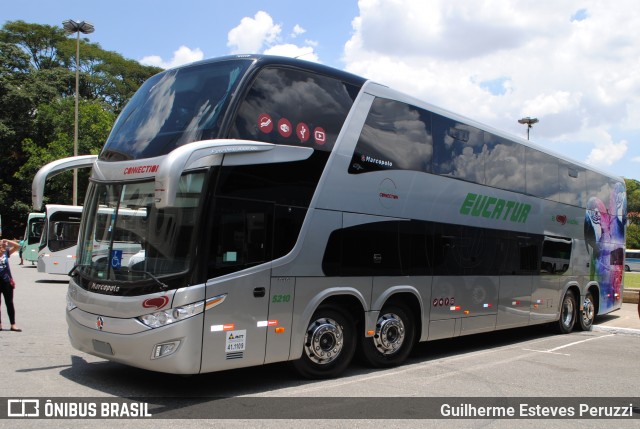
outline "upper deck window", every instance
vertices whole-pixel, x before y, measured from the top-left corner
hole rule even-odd
[[[178,147],[191,142],[215,138],[219,135],[221,123],[232,95],[240,79],[251,63],[249,60],[229,60],[190,66],[168,70],[147,80],[127,105],[116,122],[101,155],[101,159],[118,160],[127,160],[153,157],[166,154]]]
[[[230,134],[230,138],[254,140],[286,145],[301,145],[324,151],[331,151],[348,113],[360,88],[335,78],[308,71],[285,67],[266,67],[257,76],[241,105]]]
[[[381,98],[375,98],[359,139],[348,171],[352,174],[358,174],[381,170],[393,169],[412,170],[430,172],[433,153],[433,141],[431,131],[431,112],[398,101]]]

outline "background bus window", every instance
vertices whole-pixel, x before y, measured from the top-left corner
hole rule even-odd
[[[632,249],[627,249],[625,253],[625,271],[640,271],[640,250]]]
[[[55,252],[75,246],[77,243],[79,231],[80,223],[79,221],[72,222],[68,221],[58,221],[56,222],[51,222],[49,241],[48,245],[51,252]]]

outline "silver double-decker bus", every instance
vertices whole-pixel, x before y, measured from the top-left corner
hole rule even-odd
[[[535,324],[552,324],[562,333],[591,328],[595,317],[621,307],[626,214],[626,195],[623,180],[551,153],[519,139],[365,79],[318,64],[286,58],[248,55],[218,58],[167,70],[146,81],[120,114],[99,157],[90,160],[92,171],[82,216],[77,261],[70,278],[66,312],[72,346],[80,350],[112,361],[160,372],[196,374],[289,360],[307,378],[337,377],[349,364],[358,348],[372,367],[400,365],[418,341],[428,341]],[[75,165],[72,157],[47,168],[34,183],[34,206],[41,205],[42,178]],[[139,251],[124,263],[114,237],[131,237]],[[107,220],[97,215],[105,210],[111,214]]]

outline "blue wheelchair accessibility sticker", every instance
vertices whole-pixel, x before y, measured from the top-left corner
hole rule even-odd
[[[111,258],[111,262],[112,268],[117,269],[121,268],[122,262],[122,257],[123,251],[121,250],[112,250]]]

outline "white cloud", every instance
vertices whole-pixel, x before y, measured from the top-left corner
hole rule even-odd
[[[296,44],[283,42],[280,36],[282,30],[280,25],[274,23],[272,18],[268,13],[260,11],[252,18],[246,17],[242,19],[239,25],[229,31],[227,46],[231,48],[231,53],[261,53],[269,55],[275,55],[299,58],[309,61],[320,62],[315,50],[317,43],[311,40],[306,40],[302,46]],[[293,39],[307,31],[296,23],[290,36]]]
[[[172,59],[168,61],[164,61],[160,56],[147,56],[138,61],[142,64],[160,67],[165,69],[178,66],[201,60],[205,57],[203,53],[199,48],[193,49],[189,48],[183,45],[178,50],[174,51]]]
[[[624,157],[628,149],[628,143],[624,140],[619,143],[609,142],[607,144],[599,145],[592,149],[587,159],[586,163],[598,166],[610,166]]]
[[[271,44],[275,42],[281,32],[281,25],[274,24],[273,20],[269,14],[263,11],[260,11],[255,14],[254,18],[244,17],[238,26],[229,31],[227,46],[231,48],[232,53],[236,54],[241,53],[259,53],[265,44]]]
[[[527,116],[540,118],[532,133],[539,144],[562,152],[570,137],[579,135],[588,147],[580,159],[609,164],[615,160],[640,154],[640,147],[630,146],[622,137],[605,143],[604,138],[622,129],[640,131],[640,13],[636,0],[619,0],[614,7],[602,0],[522,0],[515,2],[504,0],[431,0],[427,2],[411,0],[359,0],[360,14],[352,21],[353,35],[344,47],[343,59],[348,70],[411,94],[419,98],[521,136],[525,133],[516,119]]]
[[[297,24],[296,24],[291,35],[292,38],[294,38],[300,35],[305,33],[306,31],[304,28]]]
[[[280,44],[267,49],[264,52],[264,54],[269,55],[276,55],[302,59],[305,60],[315,62],[319,62],[318,56],[314,51],[313,47],[301,47],[296,45],[290,44]]]

